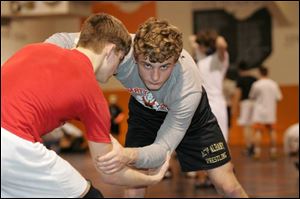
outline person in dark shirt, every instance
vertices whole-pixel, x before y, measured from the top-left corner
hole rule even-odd
[[[251,74],[251,70],[250,69],[246,63],[242,61],[238,66],[239,76],[236,83],[236,88],[233,106],[232,110],[232,114],[238,114],[238,119],[237,123],[243,128],[243,133],[245,141],[246,148],[244,152],[247,156],[252,156],[254,152],[254,146],[252,138],[253,138],[253,133],[251,127],[251,117],[252,111],[253,109],[251,100],[249,98],[249,94],[252,84],[257,80],[255,76]],[[238,111],[239,109],[239,113],[237,113]]]

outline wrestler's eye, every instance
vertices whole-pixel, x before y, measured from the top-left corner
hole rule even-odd
[[[162,66],[159,68],[162,70],[167,70],[169,65],[167,64]]]
[[[145,63],[144,66],[146,69],[151,69],[152,67],[152,65],[147,63]]]

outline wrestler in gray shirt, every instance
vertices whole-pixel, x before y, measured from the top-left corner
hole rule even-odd
[[[150,103],[152,104],[151,108],[160,111],[167,112],[167,115],[157,134],[155,142],[148,146],[138,148],[138,158],[135,164],[136,168],[153,168],[161,165],[165,160],[166,155],[168,151],[173,152],[181,141],[189,127],[195,111],[199,104],[202,91],[202,84],[197,66],[187,51],[183,50],[169,78],[161,88],[157,91],[149,91],[144,84],[138,73],[138,68],[133,53],[133,47],[119,66],[116,77],[127,89],[135,99],[146,107],[149,108],[146,104]],[[44,42],[52,43],[64,48],[72,48],[76,46],[80,33],[56,33],[49,38]]]

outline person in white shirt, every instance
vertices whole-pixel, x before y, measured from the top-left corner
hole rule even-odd
[[[228,140],[228,122],[227,107],[225,97],[223,93],[223,82],[227,71],[229,66],[229,56],[227,50],[227,43],[224,37],[223,37],[213,30],[202,30],[198,32],[197,36],[193,38],[191,37],[192,45],[194,49],[196,57],[197,64],[199,71],[200,77],[203,83],[204,88],[206,89],[210,107],[218,122],[219,126],[227,143]],[[200,180],[196,182],[195,187],[210,187],[212,184],[208,179],[207,175],[204,175],[204,177],[200,177],[202,173],[198,173],[198,178]]]
[[[254,139],[255,139],[254,143],[255,147],[254,152],[254,158],[259,159],[261,155],[261,133],[265,128],[269,133],[271,141],[270,156],[272,159],[276,158],[276,133],[275,128],[276,124],[277,102],[282,99],[282,94],[279,87],[277,83],[269,78],[268,77],[268,69],[262,65],[259,70],[261,76],[260,79],[255,82],[252,86],[249,95],[250,99],[252,99],[254,103],[252,119],[253,127],[255,134]]]
[[[226,102],[225,97],[223,93],[223,81],[229,66],[229,56],[227,50],[227,43],[224,37],[220,36],[215,31],[211,30],[203,30],[198,33],[197,37],[196,42],[198,46],[197,50],[200,56],[197,61],[197,65],[200,71],[200,75],[203,82],[203,85],[207,92],[209,103],[213,113],[216,117],[226,141],[228,141],[228,119],[226,111]]]

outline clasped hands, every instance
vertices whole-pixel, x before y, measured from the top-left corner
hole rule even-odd
[[[133,153],[135,149],[128,148],[124,148],[112,135],[111,137],[113,148],[111,151],[106,154],[102,156],[97,156],[96,159],[96,165],[99,170],[106,174],[112,174],[121,170],[126,166],[133,166],[133,165],[136,160],[131,157],[135,157],[131,154]],[[149,174],[154,175],[158,174],[159,173],[165,173],[169,166],[169,163],[170,155],[168,152],[165,163],[161,166],[157,168],[153,169],[150,170]]]

